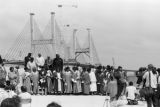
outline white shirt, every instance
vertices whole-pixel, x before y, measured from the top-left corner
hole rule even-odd
[[[34,67],[35,69],[36,67],[36,63],[34,62],[30,62],[30,60],[27,64],[27,68],[31,70],[32,72]]]
[[[135,100],[133,99],[135,99],[135,95],[137,92],[136,87],[132,86],[128,86],[126,89],[126,93],[128,93],[127,99]]]
[[[31,94],[27,92],[25,92],[20,94],[19,93],[19,97],[22,99],[31,99]]]
[[[91,81],[92,82],[96,82],[98,80],[96,78],[94,69],[91,69],[91,72],[89,74]]]
[[[42,57],[37,57],[36,59],[36,63],[38,66],[44,66],[45,62],[45,59],[41,56]],[[38,67],[38,70],[42,70],[40,69],[42,68]]]
[[[157,88],[157,78],[158,74],[157,76],[158,72],[157,74],[153,74],[152,71],[150,71],[148,72],[147,72],[143,75],[143,79],[147,79],[146,80],[145,86],[148,87],[149,87],[149,72],[150,72],[150,76],[151,80],[150,83],[152,84],[150,84],[152,88]]]
[[[36,60],[36,64],[39,66],[44,66],[45,62],[45,59],[41,56],[42,57],[37,57]]]
[[[9,98],[8,94],[4,89],[0,88],[0,105],[1,103],[4,99]]]
[[[47,72],[46,76],[51,77],[52,72],[50,71],[52,70],[47,70]]]
[[[9,91],[8,93],[8,97],[11,98],[13,98],[11,97],[18,95],[13,91]]]
[[[31,107],[31,102],[27,102],[29,101],[25,102],[23,101],[27,100],[31,100],[31,94],[27,93],[29,92],[25,92],[20,94],[19,95],[20,99],[21,97],[21,101],[22,107]]]

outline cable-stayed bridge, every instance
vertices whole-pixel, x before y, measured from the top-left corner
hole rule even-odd
[[[80,45],[78,40],[76,36],[77,29],[73,29],[73,33],[71,36],[72,38],[69,44],[68,45],[64,38],[66,34],[62,34],[62,31],[55,18],[55,13],[53,12],[51,12],[51,18],[48,23],[43,32],[40,31],[39,27],[34,18],[34,13],[30,13],[30,18],[14,43],[11,47],[7,52],[4,58],[5,59],[9,61],[19,61],[17,60],[23,61],[25,56],[30,52],[34,54],[33,55],[35,58],[39,52],[40,53],[46,58],[47,56],[51,56],[49,57],[53,58],[55,57],[55,54],[60,54],[60,55],[64,60],[65,61],[69,63],[70,62],[77,62],[83,64],[99,65],[100,63],[98,55],[91,35],[91,30],[89,29],[86,30],[88,35],[83,47]]]

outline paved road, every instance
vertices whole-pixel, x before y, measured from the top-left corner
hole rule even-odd
[[[32,102],[31,107],[46,107],[46,105],[53,101],[57,102],[63,106],[61,107],[108,107],[106,106],[107,105],[103,106],[105,100],[105,96],[75,96],[71,95],[65,96],[66,95],[60,96],[53,96],[55,95],[49,96],[42,96],[38,95],[40,96],[32,96]],[[126,105],[120,106],[118,107],[146,107],[146,106],[145,102],[139,102],[139,105],[133,106]]]

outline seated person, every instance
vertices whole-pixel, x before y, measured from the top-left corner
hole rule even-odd
[[[5,89],[7,93],[9,98],[13,98],[11,97],[16,96],[18,95],[15,93],[15,86],[13,85],[9,85],[11,86],[6,86]]]
[[[133,86],[133,82],[131,82],[133,81],[129,82],[129,86],[127,86],[126,90],[126,94],[128,102],[131,101],[135,101],[136,99],[137,90],[135,86]]]
[[[61,105],[59,105],[59,104],[55,102],[52,102],[46,106],[49,107],[61,107]]]
[[[27,92],[27,88],[25,86],[21,86],[21,92],[23,93],[19,94],[19,96],[21,100],[22,107],[30,107],[31,101],[31,94]]]
[[[19,102],[21,102],[19,97],[17,96],[15,96],[11,98],[7,98],[3,100],[0,107],[21,107],[21,103]]]
[[[6,90],[5,91],[5,86],[1,81],[0,84],[0,104],[4,99],[8,98],[8,94]]]

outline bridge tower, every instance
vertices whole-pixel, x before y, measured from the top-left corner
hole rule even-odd
[[[92,41],[91,37],[90,30],[89,28],[86,29],[88,33],[88,45],[90,45],[86,48],[84,48],[76,49],[76,36],[75,38],[76,34],[75,36],[77,30],[75,29],[73,32],[73,41],[74,39],[73,44],[75,56],[75,60],[77,60],[77,59],[81,54],[85,54],[89,59],[89,64],[93,64],[93,59],[92,55],[93,57],[92,48]]]
[[[33,31],[34,30],[33,27],[34,26],[33,23],[33,19],[34,13],[30,13],[30,26],[31,40],[31,53],[35,54],[35,46],[38,45],[42,45],[51,44],[52,46],[53,51],[55,49],[57,55],[56,46],[55,41],[56,43],[55,37],[54,30],[55,32],[54,23],[55,25],[54,21],[55,13],[53,12],[51,12],[51,39],[44,39],[38,40],[34,40],[34,36]]]

